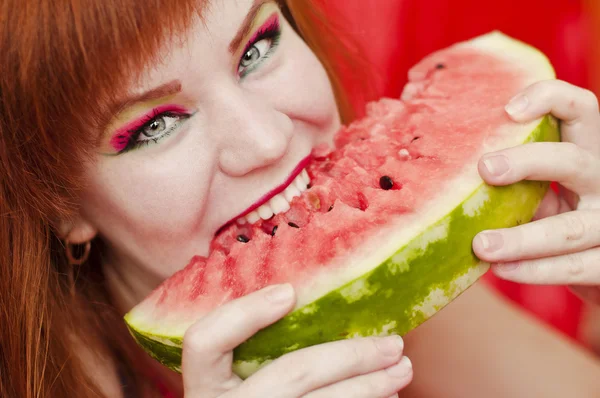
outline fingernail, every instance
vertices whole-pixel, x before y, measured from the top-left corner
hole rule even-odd
[[[502,234],[495,232],[482,232],[475,237],[478,239],[481,246],[485,251],[490,252],[494,252],[498,250],[503,246],[504,242]]]
[[[523,112],[527,107],[529,105],[529,101],[526,95],[520,94],[510,100],[508,104],[505,106],[505,110],[508,114],[513,116]]]
[[[281,303],[289,301],[293,295],[293,287],[289,283],[273,286],[267,291],[266,296],[267,300],[276,303]]]
[[[395,356],[401,353],[404,346],[404,342],[400,336],[391,336],[381,339],[377,340],[376,344],[378,349],[386,356]]]
[[[397,364],[386,369],[389,374],[394,377],[400,378],[408,376],[412,370],[412,364],[409,358],[405,356]]]
[[[509,272],[514,270],[518,268],[519,267],[519,263],[515,261],[515,262],[498,263],[493,265],[493,267],[497,270],[501,272]]]
[[[496,176],[500,176],[504,174],[509,170],[509,166],[508,161],[506,157],[502,155],[494,155],[496,156],[491,156],[484,158],[483,163],[488,172],[492,175]]]

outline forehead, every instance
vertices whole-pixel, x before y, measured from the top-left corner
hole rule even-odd
[[[175,80],[189,79],[190,83],[194,83],[204,75],[212,75],[217,72],[226,70],[226,66],[232,62],[232,56],[229,46],[243,24],[251,14],[255,15],[256,10],[259,15],[277,8],[275,2],[266,0],[212,0],[205,5],[201,16],[195,16],[190,28],[178,36],[166,39],[156,57],[143,69],[138,78],[132,81],[128,91],[130,95],[143,92],[170,81]],[[184,87],[187,85],[182,81]]]

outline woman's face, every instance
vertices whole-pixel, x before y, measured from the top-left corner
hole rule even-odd
[[[203,21],[196,24],[183,41],[168,42],[161,57],[129,89],[128,100],[104,132],[96,160],[87,167],[88,185],[83,195],[82,220],[76,226],[80,236],[98,233],[107,244],[109,262],[120,277],[138,285],[140,280],[147,281],[148,288],[185,266],[192,255],[208,253],[210,240],[221,226],[237,217],[275,188],[285,182],[316,144],[330,140],[340,123],[329,80],[320,62],[285,20],[274,2],[255,0],[213,0],[204,11]]]

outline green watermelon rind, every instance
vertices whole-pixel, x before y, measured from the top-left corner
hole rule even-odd
[[[482,182],[478,188],[454,209],[398,250],[384,262],[370,271],[289,314],[274,324],[260,331],[234,350],[233,370],[242,378],[246,378],[271,361],[288,352],[325,342],[360,336],[396,334],[403,335],[423,323],[479,279],[489,268],[489,264],[479,261],[472,251],[472,240],[481,230],[512,227],[530,221],[549,186],[548,182],[522,181],[508,186],[490,186]],[[127,322],[132,335],[149,354],[170,369],[181,372],[182,338],[159,335],[137,330],[135,324]],[[523,143],[539,141],[560,141],[558,122],[550,115],[542,118]]]

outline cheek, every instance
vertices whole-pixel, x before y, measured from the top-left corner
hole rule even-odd
[[[330,134],[339,127],[340,121],[337,106],[330,81],[323,66],[315,55],[305,43],[292,31],[290,26],[286,26],[286,36],[282,41],[271,71],[262,78],[257,80],[251,89],[259,92],[263,97],[268,99],[276,110],[286,115],[295,122],[307,124],[322,134]]]
[[[160,256],[162,253],[156,253],[160,247],[161,251],[171,246],[179,247],[193,236],[198,236],[202,223],[210,181],[210,162],[200,153],[190,151],[189,146],[183,151],[175,151],[154,157],[135,154],[120,161],[105,162],[95,166],[91,179],[92,183],[85,193],[83,210],[87,219],[96,225],[103,237],[112,245],[133,253],[137,258]],[[138,163],[134,158],[140,155]]]

